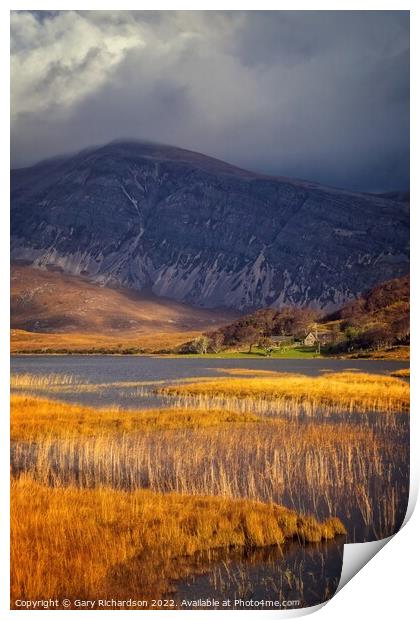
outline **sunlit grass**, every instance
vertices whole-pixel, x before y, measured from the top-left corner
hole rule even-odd
[[[167,409],[141,410],[99,409],[40,398],[26,392],[79,390],[91,385],[66,375],[18,376],[12,396],[11,436],[12,440],[12,598],[131,596],[162,595],[172,580],[192,573],[192,556],[215,549],[248,548],[282,543],[293,536],[310,542],[330,538],[348,529],[348,542],[377,539],[395,533],[403,517],[408,491],[407,417],[393,413],[408,410],[409,386],[402,378],[346,372],[314,377],[284,373],[257,373],[250,369],[229,369],[226,378],[197,378],[162,389],[170,404],[183,405]],[[92,384],[94,391],[107,386],[139,387],[142,381]],[[312,409],[317,414],[308,419],[285,413]],[[322,415],[331,408],[339,417],[333,420]],[[265,418],[271,409],[276,415]]]
[[[278,371],[262,369],[233,368],[215,368],[215,370],[221,373],[230,375],[239,376],[277,376],[282,373]]]
[[[46,437],[70,438],[76,436],[101,436],[114,433],[118,434],[167,429],[207,427],[233,423],[256,422],[260,419],[255,414],[207,409],[155,409],[139,410],[99,409],[76,404],[72,404],[22,395],[11,395],[11,440],[16,441],[29,441]]]
[[[394,377],[403,378],[409,378],[410,376],[410,369],[408,368],[405,368],[397,370],[391,372],[390,375]]]
[[[322,376],[312,377],[304,375],[284,373],[276,377],[219,378],[204,382],[197,381],[160,388],[161,393],[174,396],[221,398],[276,400],[282,401],[299,409],[302,404],[308,404],[313,407],[333,407],[340,411],[409,411],[409,387],[406,382],[390,376],[348,372],[337,372]]]
[[[54,333],[48,332],[35,332],[18,329],[11,329],[11,354],[95,354],[158,353],[162,351],[174,351],[182,344],[202,334],[202,329],[183,331],[166,331],[158,332],[145,329],[139,333],[135,331],[123,332],[113,335],[106,330],[101,333],[67,332]]]
[[[214,549],[249,548],[283,544],[286,539],[296,537],[303,541],[321,541],[346,532],[339,519],[333,518],[320,522],[312,517],[305,517],[280,506],[247,500],[174,494],[163,495],[146,490],[139,490],[129,493],[109,488],[82,489],[71,486],[50,488],[35,481],[27,475],[11,481],[11,497],[12,601],[20,598],[41,599],[61,597],[74,598],[97,598],[110,592],[118,599],[118,582],[123,593],[131,585],[131,594],[137,596],[153,586],[164,588],[168,578],[176,576],[176,571],[169,561]],[[137,572],[127,581],[127,564],[138,558]]]
[[[408,457],[404,441],[405,431],[393,414],[377,415],[377,422],[372,427],[365,421],[361,424],[314,422],[303,424],[298,419],[261,421],[250,424],[221,424],[211,427],[182,428],[127,432],[121,429],[110,432],[97,426],[94,433],[80,435],[65,433],[55,436],[49,432],[47,424],[41,423],[42,435],[37,427],[28,429],[12,447],[12,470],[14,474],[29,472],[40,482],[59,486],[65,484],[93,488],[107,485],[119,489],[135,490],[145,488],[164,493],[176,492],[192,495],[212,495],[250,499],[283,504],[304,513],[313,514],[320,519],[338,515],[349,526],[354,522],[366,529],[370,538],[379,538],[395,533],[406,499],[408,481],[405,477],[395,479],[396,471],[406,471]],[[353,516],[346,522],[347,510]]]

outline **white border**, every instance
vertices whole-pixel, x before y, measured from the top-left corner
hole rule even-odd
[[[82,2],[9,2],[7,7],[1,9],[0,31],[2,48],[1,65],[4,89],[0,99],[1,113],[2,160],[0,169],[2,194],[0,237],[1,292],[0,319],[1,346],[0,355],[0,393],[2,401],[0,424],[3,448],[0,452],[1,464],[1,533],[0,610],[3,618],[17,614],[43,614],[43,611],[9,611],[9,526],[8,522],[9,504],[9,459],[8,452],[9,430],[8,424],[9,360],[8,350],[9,332],[9,194],[10,143],[9,135],[9,10],[63,10],[67,9],[104,10],[338,10],[411,10],[411,129],[412,143],[411,166],[411,202],[412,206],[411,236],[412,246],[411,262],[415,275],[418,265],[418,242],[414,231],[420,231],[417,199],[419,195],[416,171],[420,170],[416,146],[412,136],[418,137],[419,125],[413,111],[420,108],[418,92],[419,24],[415,2],[366,1],[346,2],[314,2],[232,1],[228,2],[180,1],[135,2],[122,0],[118,2],[86,0]],[[348,619],[359,613],[368,618],[369,613],[377,615],[384,619],[399,616],[405,618],[415,617],[413,611],[417,608],[416,591],[418,569],[414,549],[418,534],[420,517],[418,509],[413,518],[382,553],[371,562],[352,581],[352,585],[334,597],[322,610],[320,618]],[[417,421],[418,381],[419,334],[416,325],[417,321],[412,320],[412,383],[411,454],[412,475],[409,513],[413,510],[418,488],[419,474],[418,437],[419,425]],[[418,285],[413,277],[411,307],[413,317],[420,317]],[[168,615],[164,612],[130,611],[109,611],[114,616],[121,613],[123,617]],[[301,610],[280,612],[280,617],[304,615],[323,606]],[[48,616],[70,618],[75,611],[50,611]],[[257,612],[216,612],[225,615],[232,614],[277,614],[277,611]],[[215,611],[199,611],[200,616],[214,615]],[[92,611],[89,616],[103,615],[98,611]],[[173,611],[177,616],[183,611]]]

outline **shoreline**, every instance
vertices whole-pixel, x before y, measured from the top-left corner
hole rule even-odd
[[[133,358],[137,357],[167,359],[206,359],[249,360],[249,359],[262,361],[273,360],[295,360],[308,361],[319,360],[323,361],[328,360],[357,361],[384,361],[405,363],[409,365],[412,358],[390,357],[366,357],[362,356],[358,357],[318,355],[312,357],[308,356],[297,357],[297,356],[272,357],[255,354],[234,354],[230,355],[208,354],[180,354],[170,353],[166,354],[162,353],[131,353],[131,354],[115,352],[32,352],[10,352],[10,357],[73,357],[77,356],[94,357],[129,357]]]

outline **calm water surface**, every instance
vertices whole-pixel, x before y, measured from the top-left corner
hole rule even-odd
[[[409,366],[408,362],[382,360],[290,359],[256,359],[174,358],[139,356],[107,356],[102,355],[41,356],[11,356],[11,373],[17,374],[47,375],[51,374],[70,375],[78,381],[95,384],[110,384],[118,382],[150,382],[152,388],[153,382],[160,381],[167,383],[192,377],[208,377],[225,376],[219,369],[238,368],[300,373],[310,376],[316,376],[328,371],[356,370],[369,373],[384,374]],[[134,408],[160,405],[160,399],[153,394],[153,389],[108,388],[104,385],[99,391],[89,392],[67,390],[59,395],[60,399],[94,405],[115,405]],[[44,394],[50,395],[47,389]]]

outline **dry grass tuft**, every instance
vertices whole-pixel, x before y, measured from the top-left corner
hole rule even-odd
[[[403,378],[409,378],[410,376],[410,369],[408,368],[404,368],[402,369],[396,370],[390,373],[390,374],[392,377]]]
[[[138,490],[130,493],[109,488],[81,489],[72,486],[53,488],[40,484],[27,475],[11,481],[12,507],[11,515],[12,583],[11,601],[18,599],[75,598],[96,599],[111,592],[114,598],[123,597],[127,586],[132,586],[131,595],[144,596],[156,589],[164,592],[168,579],[176,577],[171,560],[214,549],[249,548],[282,544],[287,539],[295,537],[307,541],[318,541],[332,538],[345,532],[344,527],[338,519],[329,519],[322,523],[311,517],[305,517],[280,506],[247,500],[173,494],[164,495],[146,490]],[[129,565],[136,558],[136,573],[130,575]]]

